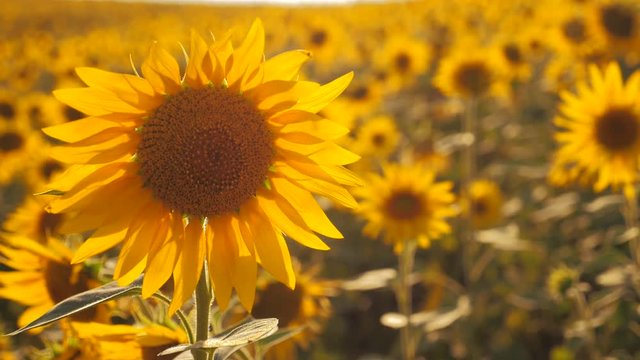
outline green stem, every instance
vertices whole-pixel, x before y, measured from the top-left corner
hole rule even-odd
[[[189,343],[194,343],[195,339],[192,327],[191,327],[187,318],[183,312],[179,309],[175,312],[180,322],[188,337]],[[163,294],[157,292],[152,295],[152,297],[157,299],[163,302],[168,306],[171,304],[171,300]]]
[[[579,314],[586,327],[586,336],[587,350],[590,355],[590,359],[595,360],[601,359],[601,356],[596,345],[596,338],[595,331],[594,327],[592,323],[593,313],[590,306],[587,301],[584,293],[574,286],[571,292],[572,292],[578,308]]]
[[[638,241],[639,236],[638,231],[638,214],[637,197],[634,191],[633,196],[629,196],[625,194],[626,203],[627,207],[626,222],[627,231],[632,231],[631,237],[629,241],[630,250],[631,256],[635,263],[638,268],[640,268],[640,247]]]
[[[405,360],[412,360],[415,356],[415,347],[411,332],[412,299],[412,295],[410,277],[413,267],[416,244],[415,240],[411,240],[406,242],[399,258],[399,270],[398,275],[399,279],[396,290],[396,296],[400,312],[404,315],[406,322],[405,326],[401,330],[401,344],[402,358]]]
[[[210,288],[207,282],[208,273],[204,265],[196,289],[196,341],[203,341],[209,339],[210,315],[209,316],[213,296]],[[208,354],[202,351],[192,351],[195,360],[207,360]]]
[[[463,191],[469,192],[472,182],[476,175],[477,168],[476,159],[476,152],[478,140],[477,121],[477,115],[478,99],[472,98],[467,101],[463,123],[463,132],[472,137],[472,142],[464,149],[463,153],[461,177],[461,186]],[[462,268],[464,285],[468,287],[470,281],[469,277],[472,265],[472,245],[474,242],[475,234],[472,220],[474,215],[473,205],[468,198],[468,204],[467,213],[464,219],[463,233],[461,234]]]

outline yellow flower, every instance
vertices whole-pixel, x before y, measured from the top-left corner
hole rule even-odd
[[[73,259],[75,264],[123,242],[114,275],[121,285],[129,283],[144,271],[142,297],[149,297],[173,276],[174,296],[169,312],[173,312],[191,297],[206,258],[218,305],[226,308],[234,287],[242,304],[249,310],[253,304],[258,262],[276,278],[290,287],[294,287],[295,279],[283,233],[306,246],[323,251],[329,248],[316,233],[332,238],[342,238],[312,194],[323,195],[347,207],[354,208],[357,203],[342,185],[358,185],[360,180],[341,166],[358,160],[358,156],[336,145],[333,140],[346,134],[349,129],[315,115],[347,87],[353,75],[349,73],[325,85],[297,79],[300,66],[310,58],[306,51],[288,51],[264,61],[264,31],[261,21],[255,20],[242,44],[235,48],[226,36],[209,45],[193,31],[185,73],[181,74],[176,60],[164,50],[155,45],[141,67],[143,77],[109,72],[91,68],[75,69],[88,88],[58,90],[53,94],[61,101],[87,114],[85,119],[44,129],[47,135],[71,144],[52,149],[53,159],[74,165],[47,188],[65,193],[47,205],[50,212],[75,214],[66,224],[69,231],[97,230],[78,250]]]
[[[313,267],[303,272],[296,261],[294,267],[297,280],[296,288],[292,290],[277,282],[266,278],[259,283],[256,304],[251,314],[257,318],[267,318],[271,317],[279,318],[279,328],[296,328],[301,327],[302,331],[289,340],[277,345],[266,354],[266,360],[277,360],[296,359],[296,345],[306,349],[314,337],[320,334],[325,323],[331,314],[331,303],[329,298],[337,293],[337,286],[335,282],[318,278],[320,267]]]
[[[367,186],[353,190],[362,200],[357,212],[368,222],[363,230],[366,235],[377,238],[383,230],[386,243],[394,244],[395,251],[400,251],[403,247],[404,242],[416,238],[420,247],[429,247],[430,241],[451,232],[451,228],[445,219],[457,214],[453,207],[454,196],[451,191],[453,184],[449,182],[436,182],[434,173],[418,165],[410,166],[390,165],[383,166],[384,176],[371,173]]]
[[[391,90],[399,90],[401,87],[413,85],[418,77],[426,72],[429,67],[430,61],[430,55],[429,50],[424,42],[416,38],[406,35],[395,35],[385,39],[383,46],[379,47],[373,56],[374,62],[373,66],[378,70],[385,74],[385,84]]]
[[[565,265],[562,265],[552,270],[547,280],[547,291],[551,297],[557,300],[565,298],[569,289],[576,284],[578,280],[579,274],[575,269],[570,268]]]
[[[57,303],[71,296],[100,285],[97,281],[93,280],[82,265],[70,265],[72,251],[59,241],[50,237],[46,243],[41,243],[15,234],[10,238],[5,239],[0,246],[0,263],[14,270],[0,271],[0,298],[7,299],[27,307],[18,320],[18,326],[23,327],[42,315]],[[88,309],[72,316],[71,319],[78,321],[104,321],[108,319],[108,306],[103,305]]]
[[[480,97],[485,95],[503,97],[508,95],[508,85],[504,70],[507,66],[503,57],[494,47],[490,49],[475,47],[473,51],[469,51],[470,44],[460,45],[451,53],[443,58],[433,79],[433,84],[447,95],[465,98]]]
[[[640,45],[640,8],[636,1],[626,0],[598,0],[592,2],[588,13],[591,26],[594,30],[599,42],[607,45],[608,52],[617,55],[623,56],[634,63],[640,60],[640,51],[637,50]]]
[[[64,214],[52,214],[44,210],[44,206],[40,199],[33,197],[27,197],[23,205],[22,205],[11,214],[7,218],[3,224],[3,228],[7,231],[3,236],[10,240],[15,238],[18,243],[23,238],[34,240],[41,244],[46,244],[50,236],[54,236],[60,233],[60,227],[64,218]]]
[[[502,209],[503,201],[502,194],[499,187],[495,182],[488,180],[475,180],[470,185],[461,201],[463,211],[468,214],[470,207],[472,210],[471,214],[473,226],[479,229],[485,229],[496,225],[502,218]]]
[[[67,345],[64,352],[54,359],[59,360],[67,359],[82,360],[145,360],[160,359],[157,354],[168,348],[188,341],[185,333],[180,328],[174,329],[156,324],[140,327],[136,327],[128,325],[114,325],[91,322],[85,323],[73,322],[70,329],[79,340],[75,346]]]
[[[389,116],[384,115],[380,115],[365,121],[363,125],[358,129],[353,147],[353,150],[360,155],[374,157],[378,159],[385,160],[395,151],[400,139],[400,134],[396,126],[394,119]]]
[[[0,184],[6,184],[11,181],[13,177],[25,170],[31,163],[32,154],[41,146],[42,142],[41,136],[38,133],[32,132],[28,125],[22,122],[12,121],[13,122],[0,121],[0,165]]]
[[[566,92],[561,93],[562,102],[559,107],[561,114],[555,120],[555,124],[561,129],[555,137],[560,146],[556,153],[554,161],[554,169],[570,172],[592,182],[595,191],[599,192],[610,186],[615,189],[623,186],[626,196],[633,196],[638,169],[638,157],[640,153],[640,72],[635,72],[624,84],[619,66],[615,63],[610,63],[603,72],[593,65],[589,69],[590,85],[581,81],[577,85],[577,94]]]

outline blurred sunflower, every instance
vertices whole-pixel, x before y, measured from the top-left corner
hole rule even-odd
[[[18,318],[18,326],[23,327],[42,315],[57,303],[73,295],[90,289],[100,285],[97,281],[91,278],[83,265],[70,265],[72,253],[62,242],[50,237],[45,244],[31,239],[15,235],[9,238],[5,238],[0,245],[0,263],[13,270],[0,271],[0,297],[28,307]],[[106,304],[82,311],[70,317],[77,321],[108,321],[108,308]]]
[[[164,356],[158,357],[158,354],[168,348],[188,341],[185,333],[179,328],[171,328],[157,324],[153,324],[142,327],[136,327],[128,325],[116,325],[91,322],[71,322],[71,338],[78,338],[77,342],[66,345],[60,354],[53,355],[54,360],[106,360],[111,359],[116,360],[148,360],[157,359],[161,360],[172,358],[172,356]]]
[[[451,160],[447,153],[436,150],[432,139],[423,139],[425,140],[415,141],[412,147],[401,154],[402,162],[407,163],[414,163],[419,164],[436,174],[441,174],[449,170],[451,166]]]
[[[386,38],[382,46],[377,49],[373,56],[373,65],[375,69],[385,74],[385,84],[387,88],[393,91],[398,90],[402,87],[410,86],[416,83],[417,78],[425,73],[429,67],[430,63],[430,54],[427,45],[422,41],[417,38],[406,35],[397,34]]]
[[[385,115],[380,115],[366,120],[360,127],[357,132],[352,148],[357,153],[365,157],[372,157],[379,160],[385,160],[395,151],[400,139],[400,134],[392,117]]]
[[[63,163],[51,158],[49,154],[52,147],[48,142],[42,142],[40,146],[32,151],[31,156],[32,154],[31,162],[25,171],[24,179],[30,188],[35,192],[41,190],[45,184],[49,183],[56,176],[63,173],[67,166]]]
[[[503,71],[506,67],[504,59],[496,49],[476,48],[470,53],[467,46],[458,45],[454,51],[442,59],[436,74],[433,79],[433,84],[447,95],[468,98],[480,97],[485,95],[503,97],[508,95],[508,80]]]
[[[499,51],[501,52],[505,64],[507,65],[506,70],[506,75],[510,79],[520,81],[525,81],[529,79],[532,71],[528,53],[525,46],[516,41],[506,41],[500,45]]]
[[[17,99],[14,93],[7,91],[0,91],[0,121],[13,121],[15,118],[18,111],[17,108]]]
[[[0,122],[0,162],[3,166],[0,166],[0,184],[6,184],[17,174],[23,171],[30,163],[32,157],[32,153],[41,145],[42,139],[39,133],[33,132],[28,125],[21,122]]]
[[[581,177],[593,182],[594,191],[599,192],[609,186],[615,189],[622,187],[628,197],[634,196],[638,169],[638,158],[640,151],[640,72],[635,72],[624,84],[619,66],[615,63],[610,63],[603,72],[593,65],[589,68],[590,85],[585,82],[578,82],[576,95],[566,91],[561,94],[562,102],[559,107],[561,114],[555,118],[555,124],[560,128],[555,137],[560,146],[555,155],[553,172],[557,169],[565,171],[574,167]]]
[[[297,283],[295,289],[290,289],[282,284],[265,277],[259,282],[256,303],[251,315],[257,318],[279,318],[279,328],[302,328],[301,332],[290,339],[276,345],[267,352],[265,358],[269,360],[291,360],[296,359],[296,345],[306,350],[313,339],[319,335],[331,314],[331,303],[329,297],[337,295],[337,286],[335,282],[318,278],[318,274],[321,269],[318,265],[303,272],[296,261],[294,267],[296,273]]]
[[[589,19],[599,41],[608,45],[609,52],[623,56],[634,62],[638,61],[640,41],[640,7],[636,1],[630,0],[600,0],[592,2]]]
[[[38,92],[30,92],[19,98],[17,104],[18,116],[21,120],[29,124],[32,129],[40,129],[44,127],[60,124],[66,121],[64,111],[64,106],[52,96],[50,95]]]
[[[549,294],[553,299],[558,300],[565,298],[567,295],[567,291],[578,282],[579,275],[578,271],[565,265],[562,265],[552,270],[547,279],[547,290]]]
[[[464,194],[461,200],[461,206],[463,213],[467,214],[471,213],[471,220],[474,227],[478,229],[482,229],[489,228],[496,225],[502,218],[502,210],[503,200],[502,193],[499,187],[495,182],[488,180],[474,180]]]
[[[361,180],[341,166],[357,161],[358,156],[336,145],[333,140],[347,133],[349,129],[315,114],[347,88],[353,74],[349,73],[323,86],[311,81],[296,81],[301,65],[310,58],[306,51],[287,51],[264,62],[264,31],[261,21],[255,20],[242,44],[234,49],[228,36],[208,46],[198,34],[192,31],[189,59],[184,76],[180,74],[178,62],[167,52],[155,45],[142,65],[142,77],[108,72],[91,68],[78,68],[77,73],[89,88],[57,90],[54,94],[59,100],[87,114],[85,119],[44,129],[49,136],[72,144],[51,149],[53,159],[74,165],[48,187],[65,193],[48,204],[48,212],[74,214],[66,224],[69,231],[97,229],[75,254],[72,263],[79,263],[124,241],[114,273],[120,284],[127,284],[145,271],[142,297],[149,297],[173,276],[175,286],[170,314],[191,297],[206,258],[217,303],[226,308],[234,287],[242,304],[250,310],[254,299],[258,262],[281,282],[293,288],[295,279],[283,233],[304,245],[315,249],[328,250],[327,246],[315,233],[332,238],[342,238],[312,194],[323,195],[351,209],[357,205],[343,185],[358,185]]]
[[[394,245],[394,250],[398,252],[402,250],[405,241],[416,239],[419,246],[425,248],[430,245],[430,241],[450,232],[451,228],[445,219],[456,214],[453,204],[455,198],[451,190],[454,185],[450,182],[436,182],[434,172],[418,165],[404,166],[393,164],[383,166],[384,175],[370,174],[366,187],[354,189],[354,193],[362,199],[360,206],[357,211],[367,222],[363,230],[366,235],[376,239],[384,230],[384,241]]]
[[[47,243],[49,237],[61,234],[59,233],[65,214],[53,214],[45,211],[41,199],[29,196],[22,205],[11,214],[7,218],[3,224],[3,229],[8,232],[2,236],[9,239],[17,239],[13,242],[19,243],[20,239],[25,238],[31,239],[43,245]]]
[[[349,35],[345,32],[342,24],[336,20],[330,17],[319,17],[314,13],[309,13],[297,19],[301,21],[297,26],[298,31],[294,32],[294,38],[300,47],[310,51],[315,61],[319,65],[315,70],[321,72],[333,68],[338,64],[348,64],[354,61],[356,55],[353,48],[353,43]],[[325,66],[330,64],[333,66]]]

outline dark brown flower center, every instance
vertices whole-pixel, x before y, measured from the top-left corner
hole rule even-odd
[[[508,44],[503,47],[503,53],[506,59],[512,64],[519,64],[523,61],[522,54],[518,46],[514,44]]]
[[[483,216],[489,210],[489,206],[486,198],[480,197],[482,198],[476,198],[472,200],[472,206],[473,214],[476,216]]]
[[[25,139],[23,138],[21,134],[14,132],[7,132],[0,135],[0,152],[8,152],[16,150],[21,148],[24,143]]]
[[[253,309],[252,313],[255,318],[268,318],[272,317],[279,318],[279,327],[286,327],[296,319],[300,311],[302,303],[303,291],[302,287],[299,283],[293,291],[284,285],[276,282],[268,285],[265,290],[260,293],[258,300]]]
[[[4,101],[0,102],[0,116],[8,120],[12,119],[15,115],[15,110],[12,104],[8,102]]]
[[[49,213],[45,211],[41,211],[38,223],[38,235],[43,242],[46,241],[46,237],[51,234],[55,234],[58,228],[62,222],[62,214],[57,214]]]
[[[480,95],[486,93],[491,83],[491,73],[484,63],[480,62],[468,62],[459,67],[454,74],[454,82],[458,88],[471,95]]]
[[[410,190],[402,190],[392,193],[391,196],[386,200],[384,207],[386,215],[396,220],[413,220],[422,214],[425,209],[425,205],[419,195]]]
[[[371,140],[374,146],[379,147],[383,146],[386,142],[386,138],[385,134],[381,133],[377,133],[372,136]]]
[[[610,36],[611,35],[616,38],[627,39],[633,36],[635,21],[633,10],[621,4],[610,4],[601,8],[600,13],[600,19],[601,23]]]
[[[249,100],[224,88],[186,89],[168,98],[144,124],[137,153],[140,167],[139,173],[145,186],[152,190],[154,196],[170,208],[194,216],[213,216],[237,211],[242,204],[254,195],[265,179],[274,154],[273,138],[263,117]]]
[[[85,117],[85,115],[81,112],[69,106],[65,106],[64,109],[64,113],[65,117],[68,121],[72,121],[81,119]]]
[[[358,100],[362,100],[367,98],[369,94],[369,89],[367,86],[361,85],[356,87],[355,87],[353,91],[351,91],[349,95],[353,99]]]
[[[634,145],[638,142],[640,128],[639,123],[640,119],[628,108],[613,108],[608,110],[595,120],[595,135],[597,142],[610,151],[623,151]]]
[[[53,261],[47,261],[44,271],[46,286],[48,292],[51,299],[54,303],[58,303],[67,298],[73,295],[89,290],[89,278],[83,271],[78,274],[74,274],[73,269],[73,265],[67,264],[63,264]],[[72,316],[72,319],[78,321],[89,321],[95,318],[96,312],[96,307],[91,307]]]
[[[40,165],[40,173],[43,177],[44,179],[49,180],[50,180],[52,175],[57,172],[63,169],[63,165],[55,160],[49,159],[45,161]]]
[[[394,60],[395,68],[399,71],[397,72],[403,73],[407,72],[410,68],[411,64],[411,57],[406,53],[400,53],[395,56]]]
[[[576,44],[583,43],[586,39],[586,27],[583,20],[578,18],[574,18],[564,23],[562,27],[562,31],[565,37],[570,41]]]
[[[317,46],[321,46],[325,44],[328,38],[328,37],[327,33],[323,30],[315,30],[311,32],[310,39],[311,43]]]

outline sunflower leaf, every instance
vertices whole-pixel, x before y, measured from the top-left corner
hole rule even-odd
[[[45,314],[33,321],[27,325],[6,335],[13,336],[28,330],[46,325],[94,306],[119,297],[131,295],[138,295],[141,293],[142,281],[142,275],[130,284],[123,287],[118,285],[116,281],[111,282],[104,285],[72,296],[64,300],[57,304]]]
[[[266,337],[274,333],[278,328],[278,319],[274,318],[268,318],[249,321],[236,327],[226,331],[204,341],[198,341],[193,344],[183,344],[171,347],[158,354],[160,356],[177,353],[194,349],[199,349],[209,351],[222,347],[236,347],[238,348]],[[232,352],[224,352],[228,357]]]

